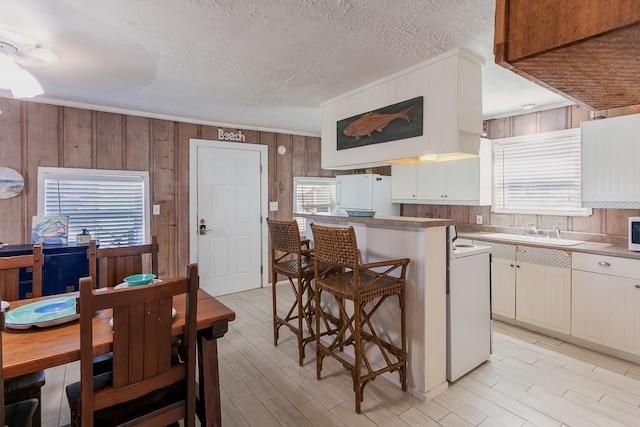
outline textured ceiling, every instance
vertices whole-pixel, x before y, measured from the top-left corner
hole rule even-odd
[[[156,0],[18,0],[0,0],[0,25],[37,38],[60,55],[58,63],[53,66],[28,68],[41,83],[45,91],[36,101],[194,122],[313,135],[320,135],[322,102],[409,67],[458,46],[464,47],[486,59],[483,69],[483,116],[489,118],[520,111],[521,104],[533,103],[538,107],[570,104],[566,100],[493,63],[494,0]],[[0,96],[10,97],[9,92],[0,90]]]

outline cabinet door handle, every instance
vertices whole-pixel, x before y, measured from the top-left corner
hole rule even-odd
[[[514,265],[515,264],[510,264],[510,268],[511,266],[513,269]]]
[[[520,268],[520,265],[516,265],[516,268]]]
[[[599,264],[598,265],[602,267],[609,267],[612,265],[608,262],[602,261],[597,263]]]
[[[636,284],[635,287],[635,288],[640,289],[640,284]]]

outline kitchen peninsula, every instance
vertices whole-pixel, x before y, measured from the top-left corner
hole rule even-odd
[[[405,299],[407,311],[407,343],[408,353],[407,380],[408,390],[415,396],[422,399],[430,399],[447,389],[446,372],[446,226],[454,224],[454,220],[405,217],[356,217],[322,214],[297,213],[293,216],[307,218],[307,238],[313,238],[308,224],[313,223],[329,226],[354,226],[362,263],[405,257],[411,260],[407,272],[407,285]],[[398,342],[400,334],[399,308],[395,299],[385,301],[374,321],[378,330],[385,331],[392,341]],[[397,383],[397,374],[394,374],[393,381]],[[379,323],[382,318],[384,323]]]

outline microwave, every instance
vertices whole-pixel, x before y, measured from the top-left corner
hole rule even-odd
[[[629,217],[628,236],[628,246],[629,250],[634,251],[640,251],[640,217]]]

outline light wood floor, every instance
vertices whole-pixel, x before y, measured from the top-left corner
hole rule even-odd
[[[428,402],[423,402],[400,390],[395,379],[379,378],[366,387],[362,415],[355,414],[350,375],[334,362],[325,358],[322,381],[315,380],[315,348],[309,344],[304,367],[298,367],[297,350],[293,334],[282,328],[279,346],[272,346],[271,287],[224,296],[219,299],[236,312],[237,317],[219,346],[222,394],[222,413],[224,426],[412,426],[577,426],[640,426],[640,366],[499,322],[494,322],[494,352],[489,361],[452,385],[443,394]],[[72,364],[47,370],[47,383],[44,389],[43,426],[59,426],[69,422],[68,408],[62,385],[78,379],[78,364]],[[278,285],[278,293],[283,301],[291,296],[289,286]]]

